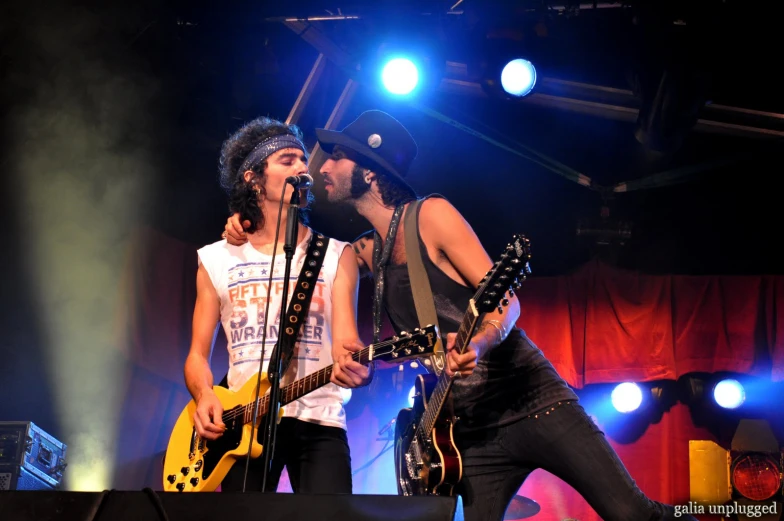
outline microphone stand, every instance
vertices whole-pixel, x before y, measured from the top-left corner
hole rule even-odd
[[[278,424],[277,420],[280,408],[280,379],[282,378],[281,355],[282,348],[281,337],[285,327],[285,321],[290,273],[294,251],[297,243],[299,215],[300,189],[295,185],[287,214],[284,248],[285,262],[281,301],[277,349],[274,350],[269,363],[267,376],[270,386],[269,394],[270,398],[267,419],[267,424],[263,446],[264,462],[262,478],[262,491],[266,493],[267,481],[270,470]]]

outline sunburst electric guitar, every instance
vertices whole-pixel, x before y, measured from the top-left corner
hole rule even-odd
[[[462,477],[462,461],[453,439],[452,432],[455,418],[451,405],[450,395],[453,379],[445,371],[439,376],[428,374],[418,376],[415,384],[416,390],[413,408],[401,409],[396,420],[395,445],[395,468],[399,494],[408,496],[421,495],[454,496],[454,488]],[[530,242],[524,236],[516,235],[495,264],[483,279],[471,300],[456,336],[455,349],[462,355],[484,314],[508,304],[507,291],[511,296],[529,274]]]
[[[180,414],[171,434],[164,460],[163,487],[166,492],[210,492],[216,490],[232,466],[238,459],[247,457],[254,410],[253,404],[256,393],[256,375],[235,393],[219,385],[213,388],[224,409],[222,418],[227,430],[216,440],[207,440],[200,437],[195,428],[193,418],[196,407],[195,401],[191,400]],[[396,362],[432,354],[438,337],[438,329],[430,325],[368,346],[352,355],[352,359],[364,365],[377,360]],[[281,388],[280,393],[282,407],[329,383],[334,366],[328,366]],[[269,409],[269,384],[266,373],[262,373],[257,421],[257,427],[263,424]],[[250,449],[252,458],[259,458],[264,448],[255,438]]]

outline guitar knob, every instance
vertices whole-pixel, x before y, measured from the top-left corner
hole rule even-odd
[[[185,484],[183,483],[178,483],[176,487],[176,488],[179,492],[183,492],[185,488]]]
[[[509,300],[505,298],[502,301],[502,305],[505,306],[509,305]]]
[[[195,487],[196,486],[197,486],[199,482],[199,478],[198,477],[194,477],[190,479],[190,484]]]
[[[199,472],[201,469],[203,465],[203,461],[202,460],[198,460],[195,465],[194,468],[195,472]]]
[[[188,475],[190,470],[189,467],[182,467],[181,470],[181,472],[183,476],[187,476]]]
[[[171,474],[167,476],[167,481],[168,479],[169,483],[174,484],[175,480],[176,482],[176,476],[173,474]]]
[[[497,310],[499,314],[503,314],[503,306],[499,305],[497,309]]]

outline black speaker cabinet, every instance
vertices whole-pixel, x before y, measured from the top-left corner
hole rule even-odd
[[[317,495],[274,493],[194,493],[188,494],[145,491],[68,492],[50,491],[0,491],[0,521],[220,521],[224,520],[241,521],[372,521],[453,521],[458,499],[439,497],[407,497],[392,495]]]

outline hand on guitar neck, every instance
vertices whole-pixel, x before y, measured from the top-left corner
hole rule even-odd
[[[478,361],[489,349],[503,341],[503,334],[500,328],[491,323],[496,321],[489,321],[485,320],[477,329],[467,345],[460,347],[457,343],[457,333],[449,333],[446,337],[447,362],[445,371],[450,376],[467,377],[471,375],[476,367]],[[492,327],[487,328],[488,324]]]
[[[353,388],[362,387],[368,385],[372,379],[373,375],[373,364],[367,365],[363,365],[353,359],[352,354],[360,351],[365,347],[360,341],[356,340],[352,342],[343,344],[344,349],[348,352],[341,355],[336,359],[334,364],[331,378],[331,382],[339,386],[346,388]]]
[[[475,343],[473,339],[461,352],[456,346],[456,333],[449,333],[446,338],[447,342],[445,348],[447,352],[447,362],[445,372],[451,377],[456,375],[459,377],[467,377],[471,375],[476,367],[476,363],[482,351]]]

